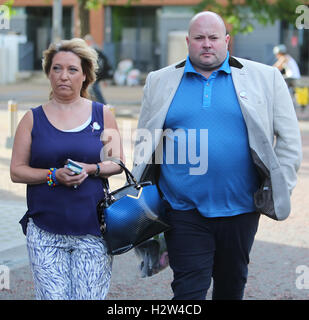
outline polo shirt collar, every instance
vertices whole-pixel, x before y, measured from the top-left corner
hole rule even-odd
[[[230,75],[231,71],[229,63],[229,52],[227,52],[227,54],[226,58],[221,66],[218,70],[216,70],[217,72],[222,71]],[[190,60],[189,56],[188,54],[185,65],[184,73],[192,73],[199,74],[194,68]]]

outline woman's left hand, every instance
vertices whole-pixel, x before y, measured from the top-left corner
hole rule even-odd
[[[68,168],[64,167],[65,168],[60,168],[56,170],[56,178],[59,183],[64,185],[68,187],[73,187],[81,185],[83,182],[88,176],[88,175],[83,168],[82,172],[80,174],[76,174]]]
[[[75,161],[73,161],[80,165],[83,169],[83,171],[84,171],[89,175],[93,175],[96,171],[97,167],[96,164],[89,164],[81,162]]]

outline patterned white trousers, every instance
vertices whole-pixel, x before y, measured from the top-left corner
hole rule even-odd
[[[47,232],[37,227],[30,218],[27,227],[27,245],[31,269],[33,275],[36,297],[39,300],[101,300],[105,299],[109,289],[112,265],[112,257],[108,255],[105,243],[102,238],[90,235],[82,236],[72,236],[60,235]]]

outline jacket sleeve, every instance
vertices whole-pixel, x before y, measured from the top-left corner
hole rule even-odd
[[[278,159],[290,192],[292,191],[296,184],[297,178],[297,174],[302,158],[302,154],[301,137],[298,122],[289,90],[283,78],[278,69],[274,68],[274,89],[273,87],[274,97],[273,103],[274,111],[274,132],[276,139],[274,149]]]
[[[141,177],[146,166],[145,162],[142,155],[145,150],[143,149],[145,145],[144,140],[145,142],[145,136],[150,113],[149,111],[151,107],[150,100],[150,91],[151,85],[150,85],[152,73],[149,73],[146,79],[145,85],[143,91],[143,95],[141,109],[138,122],[135,140],[134,145],[133,169],[132,173],[139,182]]]
[[[148,112],[150,108],[150,96],[149,98],[150,93],[150,89],[151,85],[150,85],[152,73],[153,72],[149,73],[146,79],[145,84],[143,91],[143,95],[141,108],[138,123],[138,128],[145,128],[145,126],[148,120]]]

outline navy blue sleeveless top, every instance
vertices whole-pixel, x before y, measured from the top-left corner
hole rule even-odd
[[[20,222],[22,226],[24,234],[26,234],[26,229],[29,216],[39,228],[52,233],[66,235],[84,235],[89,234],[97,236],[101,236],[96,210],[97,202],[103,198],[102,184],[102,180],[89,175],[80,186],[76,189],[59,184],[57,187],[49,187],[46,183],[34,185],[27,185],[27,202],[28,210]],[[63,167],[68,158],[76,161],[93,164],[100,162],[100,153],[103,146],[100,137],[104,127],[103,114],[103,105],[93,101],[92,106],[92,118],[90,124],[82,130],[77,132],[66,132],[59,130],[52,125],[47,118],[41,106],[32,109],[33,115],[33,122],[30,166],[34,168],[40,168],[47,169],[52,167],[59,168]],[[93,125],[96,121],[99,125]]]

